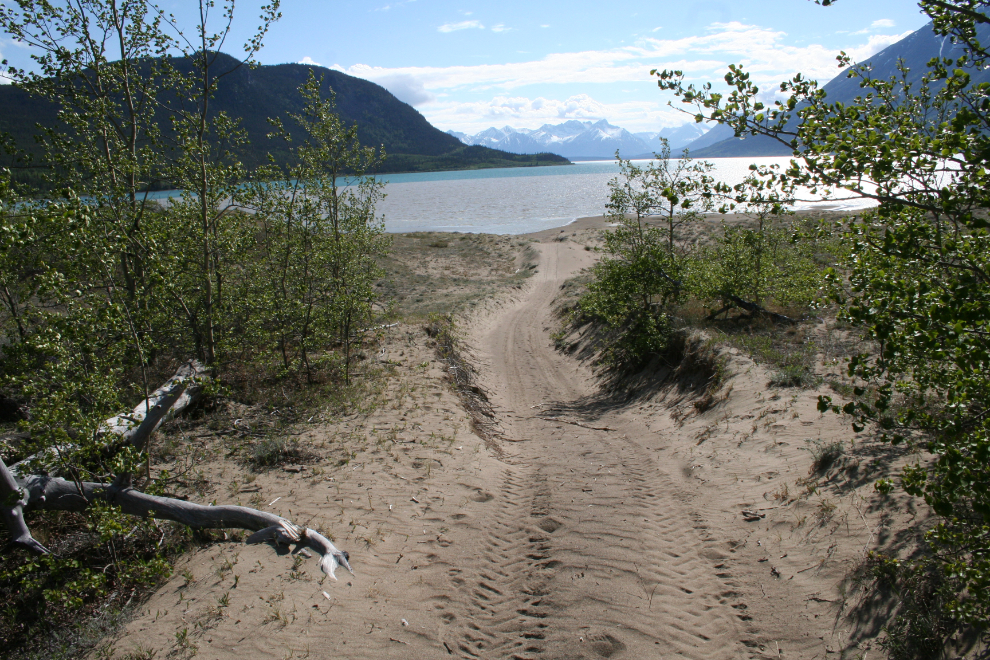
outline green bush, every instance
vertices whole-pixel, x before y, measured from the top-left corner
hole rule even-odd
[[[669,147],[664,141],[662,152],[645,168],[620,160],[620,176],[609,183],[608,217],[618,225],[603,234],[602,258],[591,270],[592,278],[578,304],[581,314],[604,323],[610,335],[602,357],[606,364],[633,366],[665,353],[674,333],[669,307],[683,298],[685,291],[683,281],[686,250],[678,232],[683,225],[697,219],[699,212],[711,207],[714,182],[707,174],[713,166],[708,162],[693,162],[686,154],[680,159],[671,159]]]
[[[924,447],[935,459],[918,461],[902,470],[900,482],[907,495],[924,498],[937,520],[925,536],[931,558],[911,563],[916,571],[941,579],[934,588],[904,595],[917,603],[889,625],[890,653],[896,657],[935,657],[944,643],[939,616],[975,631],[986,631],[990,617],[990,307],[990,132],[989,84],[980,81],[990,62],[983,30],[987,23],[987,0],[921,0],[921,8],[932,20],[933,31],[955,45],[952,59],[935,58],[918,70],[909,70],[903,61],[849,67],[848,78],[856,79],[862,94],[849,102],[834,102],[816,82],[798,74],[778,87],[787,98],[765,104],[761,90],[742,66],[733,64],[724,77],[729,93],[685,83],[683,71],[655,71],[660,86],[691,106],[697,121],[714,120],[733,128],[737,135],[761,135],[793,149],[794,160],[784,175],[789,182],[816,191],[832,189],[877,202],[876,208],[847,222],[843,267],[827,274],[833,298],[842,308],[841,319],[863,328],[878,350],[851,358],[847,374],[863,385],[853,389],[856,399],[841,404],[820,396],[819,409],[852,416],[854,433],[870,428],[893,445],[924,433]],[[841,67],[853,64],[844,54],[839,57]],[[899,639],[915,640],[897,647]],[[922,615],[906,619],[910,610]]]

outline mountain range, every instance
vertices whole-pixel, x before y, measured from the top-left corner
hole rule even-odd
[[[656,132],[644,132],[632,133],[603,119],[596,122],[572,120],[557,125],[545,124],[537,129],[517,129],[510,126],[499,128],[492,127],[474,135],[447,131],[466,145],[478,145],[520,154],[553,153],[571,159],[612,159],[618,151],[623,158],[633,158],[651,155],[661,149],[660,137],[667,138],[672,152],[677,152],[707,131],[707,125],[689,124]]]
[[[303,100],[298,91],[312,70],[323,81],[322,94],[334,93],[337,111],[348,125],[357,121],[360,142],[368,146],[384,146],[387,157],[381,172],[425,171],[565,164],[567,159],[551,154],[520,155],[482,146],[468,146],[433,126],[416,110],[377,84],[323,67],[298,64],[264,65],[254,68],[239,66],[234,58],[219,53],[216,72],[231,71],[222,81],[210,106],[213,114],[223,112],[239,119],[249,138],[237,154],[249,169],[267,162],[270,152],[280,164],[287,164],[292,156],[283,140],[267,138],[272,129],[268,117],[281,117],[297,145],[303,136],[288,115],[302,112]],[[47,100],[29,95],[15,85],[0,85],[0,132],[11,135],[18,147],[36,156],[41,152],[34,137],[39,131],[38,126],[58,126],[58,107]],[[172,62],[179,70],[188,70],[191,64],[181,57]],[[160,116],[157,123],[167,132],[170,124],[167,116]]]
[[[910,70],[906,81],[916,85],[928,70],[927,64],[933,57],[958,58],[963,52],[962,48],[952,43],[950,38],[936,35],[930,23],[903,39],[889,46],[863,62],[856,64],[856,68],[870,68],[872,77],[876,79],[887,79],[893,76],[900,76],[898,69],[899,62]],[[700,158],[733,157],[788,156],[793,153],[790,148],[771,138],[765,136],[735,137],[734,130],[720,123],[687,146],[692,156]],[[863,96],[868,92],[860,87],[860,78],[850,78],[848,72],[842,72],[823,87],[829,103],[841,102],[847,105],[853,103],[857,96]],[[990,70],[977,71],[969,69],[972,85],[990,81]],[[978,23],[976,28],[977,38],[983,43],[990,43],[990,25]]]

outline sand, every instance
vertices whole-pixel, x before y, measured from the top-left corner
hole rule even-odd
[[[811,462],[805,438],[848,441],[854,436],[842,418],[817,414],[815,390],[769,390],[767,371],[737,351],[730,351],[731,378],[721,392],[723,402],[699,414],[691,394],[674,388],[622,404],[600,397],[590,366],[553,349],[551,304],[562,283],[596,258],[584,246],[604,221],[599,217],[534,235],[539,261],[532,278],[476,307],[465,326],[465,342],[496,414],[498,434],[493,445],[476,436],[421,328],[404,324],[391,332],[378,359],[397,365],[385,405],[372,413],[307,428],[302,441],[342,460],[305,466],[300,473],[275,470],[258,476],[249,487],[267,509],[324,530],[350,557],[356,573],[324,580],[314,559],[292,557],[287,549],[219,542],[183,557],[174,577],[153,595],[115,641],[116,658],[141,650],[162,657],[253,658],[757,658],[850,658],[870,653],[879,630],[848,579],[868,549],[895,541],[892,535],[912,514],[912,501],[880,499],[871,489],[876,476],[907,459],[884,454],[864,437],[811,492],[800,492]],[[245,493],[217,491],[217,501],[245,501]]]

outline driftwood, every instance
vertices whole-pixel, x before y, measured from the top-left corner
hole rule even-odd
[[[238,506],[206,506],[174,498],[154,496],[132,489],[130,474],[119,474],[111,484],[72,481],[45,475],[29,475],[18,479],[0,459],[0,513],[10,532],[13,542],[37,554],[49,554],[48,550],[31,535],[23,514],[33,509],[71,511],[85,511],[93,502],[100,501],[118,506],[123,514],[171,520],[195,529],[214,528],[239,528],[256,532],[247,538],[248,544],[272,541],[276,543],[294,543],[311,548],[321,554],[320,568],[332,578],[337,567],[342,565],[353,573],[348,561],[348,556],[317,531],[299,526],[275,514]],[[119,440],[118,444],[129,444],[139,449],[143,448],[151,434],[187,397],[184,407],[195,398],[196,392],[189,393],[189,389],[201,386],[203,370],[197,363],[191,362],[131,413],[106,420],[105,433],[114,434]]]
[[[111,417],[103,422],[98,434],[105,439],[110,449],[129,444],[139,448],[143,448],[151,434],[163,423],[177,416],[200,398],[205,383],[209,381],[207,370],[195,360],[184,365],[164,384],[153,392],[130,412]],[[27,473],[32,462],[40,458],[51,458],[57,453],[54,448],[29,457],[8,467],[15,477]],[[59,447],[64,451],[71,451],[72,447]]]

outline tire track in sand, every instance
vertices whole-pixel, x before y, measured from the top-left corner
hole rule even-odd
[[[740,641],[742,624],[715,567],[718,555],[705,529],[698,529],[688,498],[678,496],[678,487],[649,448],[656,438],[630,411],[605,413],[594,426],[608,426],[613,431],[598,431],[564,422],[579,421],[594,390],[593,376],[578,363],[553,351],[547,332],[552,325],[549,306],[560,284],[588,261],[586,255],[570,243],[540,244],[542,260],[526,295],[472,332],[472,343],[481,360],[481,378],[498,410],[506,437],[523,441],[511,444],[495,509],[485,525],[485,550],[451,572],[461,628],[457,652],[467,658],[518,658],[683,657],[709,660],[748,656]]]
[[[465,658],[530,658],[539,656],[543,651],[546,612],[543,601],[545,579],[541,574],[539,563],[550,550],[544,539],[526,524],[529,517],[533,477],[522,470],[507,466],[502,475],[496,510],[489,516],[484,532],[484,549],[463,566],[448,571],[459,595],[461,629],[457,649]]]

